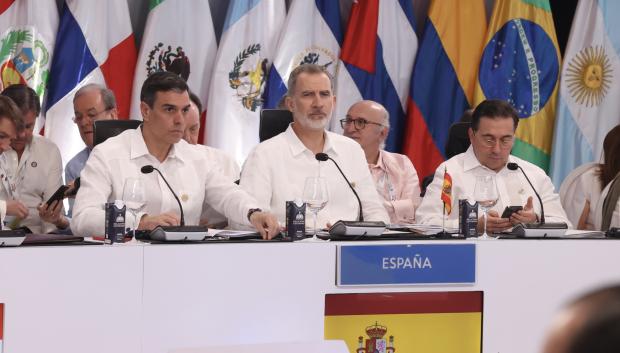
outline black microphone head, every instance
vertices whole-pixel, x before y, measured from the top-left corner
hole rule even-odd
[[[152,165],[146,165],[142,167],[141,168],[141,173],[145,174],[149,174],[149,173],[153,172],[154,168]]]
[[[317,153],[315,156],[315,158],[319,161],[326,161],[330,158],[329,157],[326,153]]]
[[[511,162],[509,163],[507,163],[507,167],[509,170],[513,170],[513,171],[518,169],[519,167],[517,163]]]

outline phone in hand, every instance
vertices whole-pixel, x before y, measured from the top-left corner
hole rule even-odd
[[[65,194],[65,196],[70,197],[75,197],[80,187],[80,177],[77,177],[73,182],[73,186],[72,190],[68,193]]]
[[[69,188],[69,187],[65,185],[61,185],[47,201],[46,203],[48,208],[54,201],[61,201],[64,199],[66,190],[70,189]]]
[[[507,206],[504,210],[501,216],[501,218],[509,218],[511,217],[513,213],[523,210],[523,207],[521,206]]]

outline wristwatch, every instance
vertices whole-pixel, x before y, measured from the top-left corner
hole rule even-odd
[[[247,218],[249,222],[250,221],[251,223],[250,219],[253,213],[258,212],[262,212],[262,209],[258,208],[252,208],[251,210],[250,208],[247,214]]]

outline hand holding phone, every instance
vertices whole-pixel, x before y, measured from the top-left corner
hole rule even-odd
[[[504,210],[501,216],[501,218],[509,218],[511,217],[513,213],[523,210],[523,207],[521,206],[507,206]]]
[[[48,208],[54,201],[58,201],[60,202],[64,199],[66,190],[70,188],[69,187],[65,185],[61,185],[47,201],[46,203]]]

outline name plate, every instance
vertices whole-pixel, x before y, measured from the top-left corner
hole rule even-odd
[[[398,245],[342,245],[338,247],[337,276],[337,285],[343,286],[368,285],[401,285],[424,284],[475,284],[476,249],[474,244],[400,244]]]

